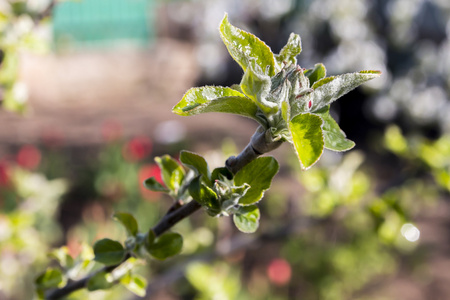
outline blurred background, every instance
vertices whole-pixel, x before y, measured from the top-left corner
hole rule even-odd
[[[280,161],[281,169],[260,205],[262,216],[257,234],[246,235],[236,232],[229,218],[213,219],[200,212],[174,227],[185,239],[182,255],[165,262],[153,261],[137,269],[149,282],[146,299],[409,299],[448,299],[450,292],[450,95],[450,2],[446,0],[226,0],[86,0],[68,1],[32,0],[0,0],[0,250],[0,299],[32,299],[34,295],[33,281],[61,252],[48,253],[57,247],[75,259],[92,256],[91,245],[99,238],[125,239],[124,230],[110,218],[115,210],[135,214],[143,232],[155,224],[173,202],[170,198],[143,189],[141,181],[160,174],[153,157],[168,153],[176,157],[182,148],[205,155],[211,166],[222,166],[228,156],[240,152],[257,126],[253,121],[232,115],[208,114],[189,119],[173,115],[170,110],[190,87],[204,85],[228,85],[239,83],[242,72],[229,55],[219,36],[218,25],[226,11],[233,25],[254,33],[278,53],[292,31],[301,35],[303,47],[298,64],[307,69],[322,61],[331,75],[367,69],[382,70],[383,76],[353,91],[332,106],[333,113],[347,137],[356,142],[356,148],[346,153],[326,152],[319,163],[306,172],[300,171],[292,150],[286,144],[272,154]],[[110,291],[74,293],[69,299],[142,299],[118,285]],[[75,278],[97,266],[91,265],[71,275]]]

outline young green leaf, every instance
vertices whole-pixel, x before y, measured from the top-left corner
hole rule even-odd
[[[175,255],[181,252],[183,244],[183,239],[181,235],[177,233],[166,233],[156,239],[152,246],[147,251],[154,257],[160,260],[163,260],[167,258]]]
[[[237,213],[233,215],[233,220],[237,228],[241,231],[245,233],[252,233],[256,231],[259,226],[260,212],[256,205],[251,205],[249,206],[241,207]]]
[[[327,149],[340,152],[349,150],[355,146],[354,142],[346,138],[345,133],[341,130],[339,126],[329,113],[329,105],[314,113],[319,115],[323,119],[323,124],[322,128],[324,137],[324,145]]]
[[[258,118],[256,116],[259,107],[249,98],[242,93],[234,89],[228,87],[212,86],[205,86],[198,88],[193,88],[189,89],[178,104],[173,107],[172,111],[181,116],[191,116],[203,113],[212,112],[218,112],[238,114],[246,117],[254,119],[259,122]]]
[[[248,97],[256,103],[259,107],[262,110],[266,113],[270,113],[272,110],[277,108],[277,103],[267,101],[266,99],[270,91],[272,83],[270,76],[254,71],[254,68],[250,62],[249,66],[245,72],[240,85],[242,90],[245,94]]]
[[[108,266],[118,264],[122,261],[125,255],[125,250],[122,245],[118,242],[110,239],[105,238],[105,239],[100,240],[95,243],[93,248],[95,256],[94,260],[99,262]]]
[[[49,253],[49,257],[56,259],[61,266],[62,267],[67,269],[73,267],[74,263],[74,260],[70,254],[68,248],[64,246],[54,250]]]
[[[203,175],[204,180],[209,183],[211,183],[211,173],[210,173],[208,165],[206,161],[202,156],[192,152],[182,150],[180,154],[180,161],[187,167],[196,171],[197,175]]]
[[[250,205],[259,201],[264,196],[264,191],[270,188],[271,182],[273,178],[280,168],[275,158],[271,157],[259,157],[248,164],[236,173],[234,180],[234,186],[241,186],[247,183],[250,187],[242,198],[240,198],[239,203],[243,205]]]
[[[38,277],[36,278],[35,283],[37,288],[43,290],[44,290],[57,287],[62,283],[64,278],[63,277],[62,271],[60,269],[52,268],[47,268],[47,270],[42,274]]]
[[[175,193],[177,193],[183,181],[185,175],[185,171],[177,161],[168,155],[165,155],[161,157],[155,157],[155,160],[159,167],[160,167],[161,171],[162,178],[165,184],[169,189]]]
[[[122,224],[125,228],[127,231],[127,235],[130,236],[136,236],[138,232],[138,225],[136,220],[131,214],[118,212],[113,215],[114,219],[122,223]]]
[[[225,14],[219,28],[222,39],[230,54],[233,58],[242,68],[245,72],[247,69],[250,61],[254,60],[258,66],[261,74],[266,74],[272,77],[275,73],[275,62],[273,53],[267,45],[251,33],[246,32],[234,26],[229,23],[227,14]]]
[[[323,122],[319,116],[308,113],[300,114],[294,117],[289,123],[289,129],[292,137],[292,141],[300,162],[302,169],[307,169],[317,162],[323,152],[324,146],[324,139],[321,127]]]
[[[152,191],[159,192],[163,192],[168,193],[169,191],[169,189],[168,189],[161,184],[153,177],[146,179],[143,184],[144,184],[144,187]]]
[[[96,274],[89,279],[87,283],[87,289],[90,291],[101,290],[108,289],[114,286],[114,281],[112,277],[109,273],[103,271]]]
[[[305,70],[305,76],[308,77],[308,78],[310,82],[310,86],[313,86],[314,83],[320,80],[326,76],[326,70],[325,66],[321,63],[317,63],[319,64],[315,64],[314,68]]]
[[[135,274],[131,275],[132,274],[128,274],[126,275],[120,279],[120,283],[124,286],[130,291],[136,295],[140,297],[144,297],[146,294],[147,280],[143,277],[139,275]]]
[[[199,203],[207,209],[209,213],[214,215],[220,213],[220,205],[217,194],[209,187],[202,183],[199,176],[192,180],[188,188],[189,192],[193,199]]]
[[[233,178],[233,174],[227,169],[229,168],[223,167],[218,167],[220,168],[215,168],[212,173],[211,177],[212,181],[218,180],[221,179],[219,175],[221,175],[230,180]]]
[[[153,230],[151,228],[146,235],[145,237],[144,244],[146,248],[148,252],[151,247],[152,247],[155,241],[156,237],[156,236]]]
[[[365,82],[380,76],[382,72],[378,71],[360,71],[360,72],[345,74],[331,77],[327,77],[320,80],[314,83],[312,87],[314,89],[314,93],[312,93],[312,104],[311,111],[314,112],[328,105]]]
[[[278,55],[275,55],[275,58],[278,64],[281,66],[284,64],[282,63],[289,63],[295,65],[297,64],[296,56],[300,54],[302,50],[301,41],[301,37],[297,34],[291,33],[290,35],[287,43],[282,49]]]

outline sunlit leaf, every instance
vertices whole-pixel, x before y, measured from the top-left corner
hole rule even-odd
[[[275,158],[271,157],[259,157],[248,164],[241,169],[236,174],[234,178],[234,182],[235,186],[241,186],[245,184],[250,185],[250,189],[248,189],[244,196],[238,202],[243,205],[249,205],[257,202],[264,196],[264,191],[270,188],[271,182],[273,178],[278,171],[279,167],[278,163]]]
[[[321,117],[323,121],[323,125],[322,127],[324,139],[324,147],[330,150],[336,151],[340,152],[349,150],[355,146],[354,142],[346,138],[345,133],[341,130],[339,126],[329,113],[329,105],[314,113]]]
[[[260,212],[256,205],[251,205],[249,206],[241,207],[238,213],[233,214],[233,220],[237,228],[241,231],[247,233],[252,233],[256,231],[259,226]]]
[[[275,73],[275,62],[273,54],[269,47],[262,41],[252,34],[244,31],[230,24],[228,20],[228,16],[225,14],[219,28],[222,39],[232,57],[242,68],[245,72],[247,69],[250,61],[255,61],[259,69],[258,71],[262,74],[266,74],[272,77]]]
[[[322,119],[319,116],[308,113],[300,114],[294,117],[289,123],[289,129],[292,137],[292,141],[300,162],[302,169],[307,169],[317,162],[323,152],[324,146],[324,139],[321,127],[323,123]]]
[[[194,170],[195,170],[198,175],[203,175],[205,180],[208,182],[210,182],[211,175],[209,169],[208,165],[206,161],[202,156],[192,152],[182,150],[180,154],[180,161],[186,166]]]
[[[125,286],[128,290],[140,297],[144,297],[146,294],[147,280],[143,277],[139,275],[135,274],[131,275],[132,274],[128,274],[120,279],[120,283]]]
[[[299,35],[297,34],[291,33],[287,43],[282,49],[278,55],[275,55],[276,60],[280,66],[284,63],[289,63],[294,65],[297,64],[296,56],[300,54],[302,50],[301,39]]]
[[[206,87],[192,88],[186,92],[181,101],[174,107],[172,111],[177,114],[183,116],[190,116],[210,112],[218,112],[238,114],[259,121],[256,115],[258,107],[252,100],[237,90],[226,87],[214,86],[204,86]]]
[[[155,160],[159,167],[160,167],[161,171],[162,178],[166,186],[171,190],[177,193],[183,181],[185,175],[185,171],[177,161],[168,155],[165,155],[161,157],[155,157]]]
[[[378,77],[381,75],[381,71],[361,71],[356,73],[352,73],[329,77],[324,78],[314,83],[312,87],[314,89],[314,93],[312,93],[312,104],[311,111],[314,112],[330,104],[336,100],[357,87],[367,81]]]

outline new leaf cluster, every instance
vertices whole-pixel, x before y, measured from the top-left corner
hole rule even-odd
[[[167,193],[176,199],[186,201],[198,201],[210,216],[228,216],[233,215],[234,222],[239,230],[249,233],[256,231],[259,225],[260,212],[255,204],[262,199],[264,192],[270,188],[271,182],[280,167],[274,157],[259,157],[245,166],[234,175],[225,167],[215,169],[211,172],[205,158],[195,153],[183,150],[180,155],[180,164],[174,159],[167,155],[155,159],[160,168],[164,185],[156,181],[154,177],[148,179],[143,183],[148,189]],[[182,165],[188,169],[187,173]]]
[[[335,151],[345,151],[351,149],[355,143],[347,139],[344,133],[329,113],[330,104],[363,83],[381,75],[381,71],[363,71],[335,76],[326,77],[326,70],[323,64],[317,64],[311,69],[304,69],[297,65],[296,56],[300,54],[302,49],[300,36],[292,33],[287,43],[278,54],[273,54],[270,48],[255,36],[231,25],[226,14],[220,25],[220,31],[222,39],[233,59],[242,67],[244,74],[239,85],[234,85],[230,87],[212,86],[199,87],[188,90],[181,100],[173,109],[174,113],[184,116],[190,116],[208,112],[221,112],[237,114],[254,119],[266,130],[270,132],[268,142],[286,141],[294,145],[302,169],[308,169],[319,160],[325,148]]]

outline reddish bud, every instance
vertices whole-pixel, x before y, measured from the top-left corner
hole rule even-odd
[[[308,104],[308,109],[311,109],[312,105],[312,101],[309,101]]]
[[[40,163],[41,159],[41,153],[37,148],[32,145],[24,145],[19,151],[16,157],[16,161],[18,165],[26,169],[27,169],[31,170],[36,168]]]
[[[266,272],[269,279],[273,284],[280,286],[287,284],[290,281],[292,272],[290,264],[285,260],[283,259],[278,258],[271,261],[268,266]]]

